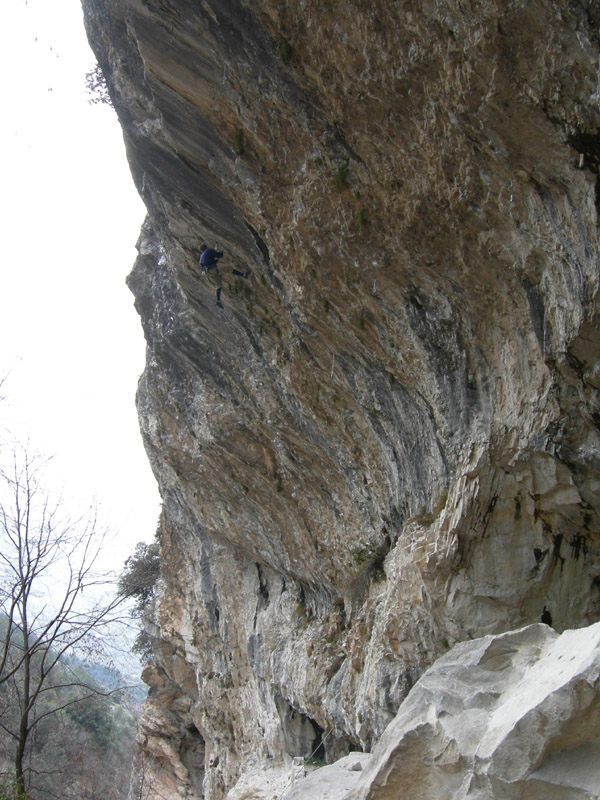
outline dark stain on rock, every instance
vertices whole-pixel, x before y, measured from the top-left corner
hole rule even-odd
[[[599,180],[600,170],[600,134],[598,131],[590,132],[583,132],[579,131],[567,139],[569,143],[582,157],[581,166],[590,170],[596,177],[595,190],[596,206],[600,211],[600,184]]]
[[[558,533],[553,536],[553,549],[552,554],[553,560],[555,565],[560,563],[561,568],[561,572],[565,562],[565,558],[561,556],[561,549],[563,538],[563,534]]]
[[[586,537],[580,534],[577,534],[571,539],[570,544],[572,556],[577,561],[582,553],[585,557],[587,554],[587,544]]]

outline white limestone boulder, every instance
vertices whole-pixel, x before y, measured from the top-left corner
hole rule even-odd
[[[569,630],[560,635],[546,625],[536,624],[509,633],[461,643],[434,664],[415,685],[379,741],[356,787],[345,794],[345,800],[390,800],[400,798],[414,800],[597,800],[600,794],[600,622],[585,629]],[[325,795],[311,794],[312,800],[318,800]]]
[[[354,752],[334,763],[311,772],[304,778],[296,783],[283,795],[282,800],[342,800],[356,784],[371,757],[369,754]]]

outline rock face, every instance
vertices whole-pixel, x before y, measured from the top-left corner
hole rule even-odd
[[[372,749],[422,671],[455,643],[551,618],[557,630],[591,624],[600,619],[598,232],[600,141],[598,6],[595,2],[562,0],[384,2],[379,0],[83,0],[88,31],[121,121],[133,174],[148,210],[130,283],[148,342],[148,358],[138,397],[142,433],[164,500],[161,533],[162,572],[155,611],[156,657],[147,675],[150,686],[139,779],[158,786],[163,797],[223,799],[242,776],[282,768],[296,755],[335,760],[350,751]],[[201,276],[197,261],[202,241],[226,252],[219,275]]]
[[[458,644],[450,653],[440,658],[419,680],[380,739],[355,788],[344,789],[344,767],[352,761],[351,757],[318,771],[296,785],[284,800],[324,800],[329,796],[341,800],[380,800],[409,797],[421,800],[494,800],[499,797],[505,800],[596,800],[600,783],[600,623],[588,629],[566,631],[560,636],[540,623],[514,632]]]

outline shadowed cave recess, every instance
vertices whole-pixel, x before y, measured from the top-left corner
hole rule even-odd
[[[598,234],[597,189],[600,134],[598,4],[560,0],[383,2],[378,0],[83,0],[87,31],[121,123],[133,177],[148,210],[129,283],[144,328],[148,356],[137,399],[142,435],[164,501],[160,525],[161,568],[151,629],[155,656],[143,673],[151,689],[140,732],[138,775],[151,775],[165,797],[224,799],[242,773],[285,765],[296,755],[332,761],[351,751],[371,749],[422,672],[457,642],[538,622],[545,608],[558,632],[600,620]],[[198,262],[202,243],[225,253],[218,272],[202,275]]]

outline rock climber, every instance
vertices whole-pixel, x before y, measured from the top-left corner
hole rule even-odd
[[[224,255],[224,253],[209,248],[204,244],[200,249],[201,254],[199,260],[203,276],[214,269],[217,283],[216,294],[216,305],[220,308],[224,308],[221,298],[223,283],[218,271],[219,261]],[[234,268],[231,273],[236,277],[240,277],[246,279],[250,276],[251,270],[249,269],[243,272],[238,269]]]
[[[199,261],[202,271],[202,275],[214,269],[217,269],[219,260],[223,257],[224,253],[207,247],[206,245],[202,245],[200,251],[201,253]]]

